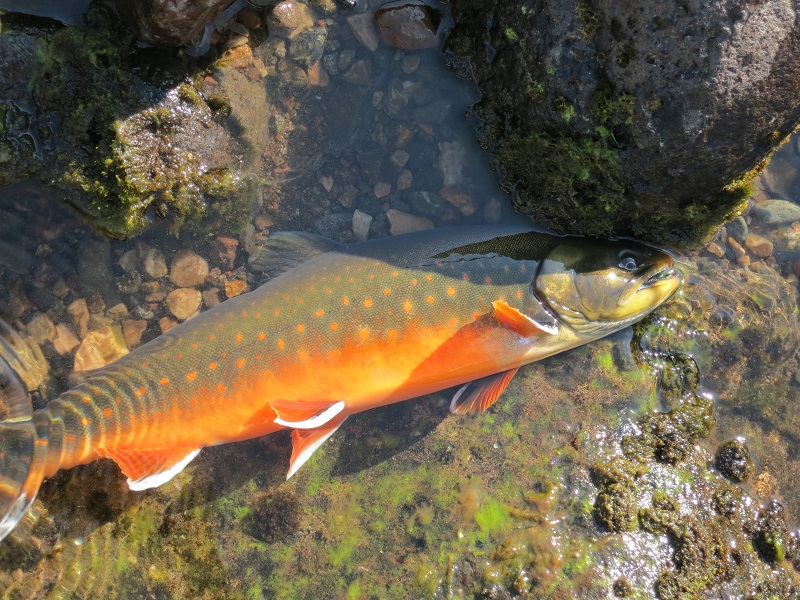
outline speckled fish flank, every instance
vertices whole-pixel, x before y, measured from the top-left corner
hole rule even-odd
[[[607,334],[642,316],[663,301],[679,285],[668,254],[631,242],[598,242],[552,236],[517,227],[502,230],[480,227],[407,236],[345,247],[309,235],[283,234],[273,237],[274,256],[263,269],[276,275],[251,293],[236,297],[194,318],[93,374],[33,415],[27,435],[18,426],[13,434],[36,445],[36,458],[16,462],[0,496],[0,507],[7,514],[0,527],[2,536],[20,516],[20,496],[29,504],[43,476],[103,457],[113,458],[125,473],[133,490],[161,485],[182,469],[202,447],[257,437],[287,427],[294,429],[290,476],[353,413],[455,386],[464,386],[453,399],[453,412],[477,412],[493,404],[520,366]],[[621,266],[621,252],[635,257],[635,269]],[[606,249],[599,263],[591,256],[596,245]],[[626,294],[636,301],[623,310],[618,304]],[[592,286],[611,286],[598,292],[584,288],[592,277]]]

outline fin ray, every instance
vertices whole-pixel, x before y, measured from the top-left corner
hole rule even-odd
[[[500,300],[495,300],[492,304],[495,315],[500,323],[505,327],[523,337],[532,337],[538,335],[545,334],[554,335],[558,333],[558,329],[557,325],[546,324],[535,321],[515,308]]]
[[[450,409],[451,413],[466,414],[478,414],[483,412],[495,403],[499,397],[507,387],[519,368],[515,368],[510,370],[495,374],[466,384],[459,389],[451,401]],[[465,391],[472,386],[472,390],[465,396]]]
[[[314,429],[301,430],[297,429],[293,430],[292,435],[292,452],[289,469],[286,478],[287,480],[294,475],[322,444],[333,435],[347,418],[346,414],[343,416],[339,415],[324,426]]]
[[[167,482],[184,469],[199,453],[200,449],[194,448],[178,447],[180,448],[154,449],[118,449],[96,448],[98,455],[114,460],[128,479],[129,488],[134,491],[140,491],[159,486]]]

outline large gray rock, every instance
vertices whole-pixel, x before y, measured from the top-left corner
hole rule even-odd
[[[116,0],[116,7],[122,19],[136,29],[142,41],[169,46],[181,46],[186,44],[200,33],[208,23],[218,16],[233,0]]]
[[[516,186],[518,205],[561,228],[597,234],[630,233],[662,241],[692,241],[704,237],[718,221],[735,213],[749,189],[742,179],[797,125],[800,112],[800,25],[796,5],[778,0],[707,3],[699,0],[619,2],[612,0],[517,0],[487,3],[481,0],[452,0],[457,27],[448,45],[455,53],[468,56],[485,96],[477,110],[487,124],[485,140],[501,160],[508,184]]]

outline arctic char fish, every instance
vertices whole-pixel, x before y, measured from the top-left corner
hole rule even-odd
[[[521,366],[602,337],[635,322],[665,301],[682,283],[668,253],[631,241],[604,241],[551,235],[516,226],[480,226],[437,230],[344,246],[313,235],[298,233],[274,234],[252,266],[272,277],[256,290],[229,300],[188,321],[97,372],[39,410],[32,411],[25,391],[17,390],[10,416],[0,423],[0,539],[14,527],[34,499],[42,480],[60,470],[104,458],[115,460],[134,491],[162,485],[183,469],[203,447],[253,438],[286,428],[293,429],[290,477],[351,414],[453,387],[452,412],[477,413],[492,405]],[[8,380],[14,380],[13,369],[5,364]]]

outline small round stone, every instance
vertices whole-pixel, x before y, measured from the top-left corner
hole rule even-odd
[[[748,449],[742,441],[738,440],[730,440],[721,445],[717,451],[715,461],[716,467],[723,475],[736,482],[741,482],[751,474],[754,469],[754,463]]]

